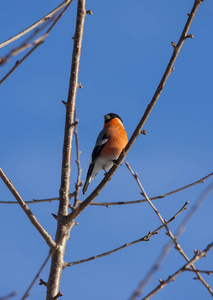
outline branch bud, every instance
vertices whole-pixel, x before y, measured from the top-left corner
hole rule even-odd
[[[87,14],[93,15],[93,14],[92,10],[87,10],[86,13]]]
[[[172,46],[175,48],[176,48],[176,44],[172,41],[171,42]]]

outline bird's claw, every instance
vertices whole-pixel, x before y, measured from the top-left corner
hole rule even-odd
[[[113,164],[117,166],[119,166],[118,159],[114,160],[113,159]]]

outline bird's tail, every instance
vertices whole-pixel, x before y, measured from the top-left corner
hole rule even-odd
[[[87,190],[89,184],[91,180],[91,178],[87,178],[87,179],[84,185],[83,190],[83,194],[85,194]]]
[[[87,174],[86,181],[83,188],[83,194],[85,194],[87,190],[89,184],[93,178],[92,176],[92,172],[94,167],[94,165],[95,164],[91,163],[88,170]]]

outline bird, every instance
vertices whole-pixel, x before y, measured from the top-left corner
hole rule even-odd
[[[90,162],[86,178],[86,181],[83,188],[83,194],[85,194],[87,190],[89,184],[94,178],[100,170],[105,170],[105,174],[113,165],[128,142],[127,134],[123,125],[123,121],[117,114],[113,113],[109,113],[104,116],[104,125],[103,129],[99,134],[97,138],[95,146],[92,153]]]

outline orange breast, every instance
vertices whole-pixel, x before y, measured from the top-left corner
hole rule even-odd
[[[128,142],[127,134],[121,121],[115,118],[108,122],[104,124],[104,128],[106,129],[107,136],[109,137],[108,141],[103,149],[100,154],[100,157],[112,157],[112,159],[117,159],[122,151],[125,147]]]

